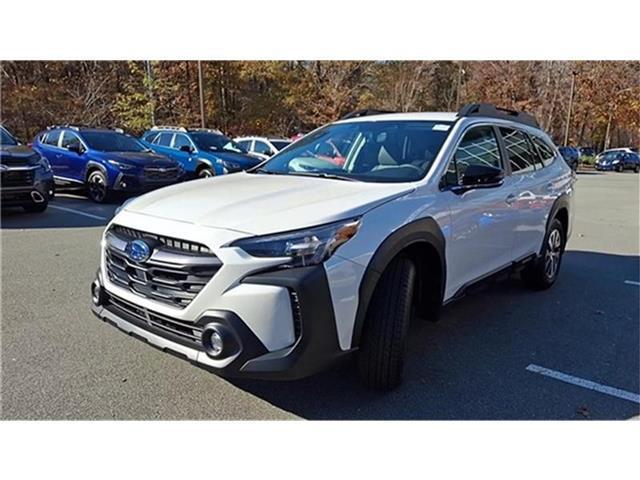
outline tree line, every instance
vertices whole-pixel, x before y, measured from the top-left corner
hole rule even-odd
[[[154,124],[216,127],[230,135],[252,134],[288,136],[298,132],[305,132],[359,108],[375,108],[398,111],[455,111],[464,103],[484,102],[532,113],[558,144],[580,146],[607,147],[640,145],[640,62],[549,61],[225,61],[70,61],[11,61],[0,64],[0,115],[2,122],[23,139],[29,139],[46,125],[68,123],[120,127],[137,135]],[[200,78],[204,111],[201,118]]]

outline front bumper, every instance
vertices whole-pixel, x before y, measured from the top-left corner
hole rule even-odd
[[[92,311],[97,317],[114,325],[120,329],[161,349],[175,353],[195,364],[221,376],[287,380],[305,377],[324,369],[350,353],[340,349],[329,288],[325,271],[321,266],[276,271],[251,275],[243,279],[241,283],[247,284],[277,286],[287,288],[291,295],[293,319],[282,319],[293,322],[295,327],[295,339],[293,345],[270,352],[238,314],[231,310],[205,310],[194,324],[188,324],[203,332],[188,339],[181,335],[176,335],[162,325],[162,318],[152,311],[138,306],[132,308],[121,308],[122,301],[104,289],[100,274],[96,280],[102,289],[93,304]],[[207,325],[214,324],[226,332],[231,346],[222,358],[216,358],[209,353],[206,338]],[[164,317],[170,323],[175,320]]]
[[[113,183],[112,189],[116,191],[135,193],[142,193],[178,183],[183,181],[187,178],[184,173],[177,177],[169,179],[159,180],[152,180],[148,179],[143,176],[131,175],[119,173]]]
[[[595,169],[599,171],[613,171],[620,165],[618,164],[595,164]]]
[[[32,168],[20,169],[23,171],[28,171],[32,172],[32,179],[27,183],[23,185],[4,185],[0,188],[2,204],[6,206],[21,206],[35,203],[39,203],[53,199],[55,192],[54,178],[52,172],[44,172],[42,168]],[[40,201],[34,201],[34,196]]]

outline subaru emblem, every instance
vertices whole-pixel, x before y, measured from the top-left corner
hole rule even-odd
[[[129,258],[133,261],[138,263],[146,261],[151,255],[151,247],[144,240],[136,239],[127,243],[125,248],[125,252]]]

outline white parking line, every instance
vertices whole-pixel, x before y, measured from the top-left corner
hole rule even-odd
[[[604,385],[591,381],[539,366],[537,365],[531,364],[526,367],[526,370],[556,379],[564,382],[619,398],[640,404],[640,394],[637,394],[616,388]]]
[[[76,214],[79,215],[94,219],[101,220],[107,220],[107,218],[91,214],[77,210],[69,208],[59,206],[55,205],[49,205],[49,208],[51,208]]]
[[[627,284],[631,285],[640,286],[640,282],[628,280],[625,280],[624,283]]]

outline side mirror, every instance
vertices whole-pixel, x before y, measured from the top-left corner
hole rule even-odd
[[[79,142],[75,142],[68,145],[67,149],[72,152],[74,152],[80,155],[84,153],[84,149],[81,143]]]
[[[187,145],[183,145],[179,148],[179,152],[180,151],[188,153],[192,153],[193,152],[193,148],[191,146]]]
[[[473,164],[475,165],[469,165],[462,178],[462,188],[468,189],[475,188],[493,188],[502,185],[504,178],[504,170],[490,166]]]

